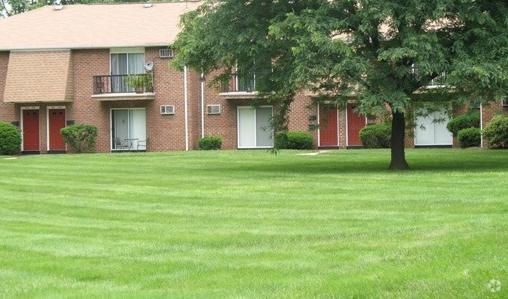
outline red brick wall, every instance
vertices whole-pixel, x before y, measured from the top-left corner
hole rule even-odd
[[[11,122],[17,120],[16,112],[15,109],[15,105],[10,103],[4,103],[4,92],[8,66],[9,56],[9,52],[0,52],[0,121]]]

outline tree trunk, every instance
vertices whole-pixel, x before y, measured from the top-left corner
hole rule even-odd
[[[405,170],[409,169],[408,163],[406,162],[405,155],[405,118],[404,113],[393,111],[392,114],[391,152],[391,163],[389,168],[392,170]]]

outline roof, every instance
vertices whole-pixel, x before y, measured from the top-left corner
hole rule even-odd
[[[51,6],[47,6],[0,20],[0,50],[69,49],[79,49],[148,46],[161,46],[168,45],[174,41],[179,31],[179,24],[181,15],[198,7],[200,2],[190,2],[162,3],[154,3],[152,7],[146,8],[141,3],[129,4],[89,4],[65,5],[60,11]]]
[[[73,82],[71,56],[70,50],[62,50],[60,51],[37,51],[33,52],[21,51],[11,52],[9,59],[9,64],[5,83],[4,98],[4,102],[17,103],[48,102],[65,102],[72,101],[73,97]],[[35,84],[38,88],[33,88]]]

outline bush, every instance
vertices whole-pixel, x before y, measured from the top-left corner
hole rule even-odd
[[[484,136],[487,140],[489,147],[494,148],[508,148],[508,116],[499,115],[494,117],[490,123],[488,124],[484,130]]]
[[[480,146],[481,142],[481,129],[477,128],[465,128],[467,129],[463,129],[458,132],[458,140],[462,148]]]
[[[199,148],[202,150],[217,150],[221,149],[222,145],[222,138],[218,136],[208,136],[201,138],[199,141]]]
[[[369,125],[363,128],[360,132],[360,138],[364,147],[369,148],[389,148],[391,144],[391,125],[381,124],[383,125]]]
[[[287,132],[286,135],[286,144],[285,148],[290,149],[312,149],[313,147],[313,138],[311,134],[306,132]]]
[[[463,129],[470,128],[479,128],[480,126],[480,113],[478,112],[469,112],[471,113],[464,114],[453,118],[447,125],[448,130],[453,133],[453,136],[457,137],[459,131]]]
[[[4,122],[0,122],[0,155],[14,155],[19,153],[21,145],[21,135],[19,130],[13,125]]]
[[[278,149],[287,149],[287,140],[288,142],[287,132],[277,132],[275,135],[275,147]]]
[[[63,137],[65,143],[70,147],[73,152],[78,153],[87,152],[91,152],[95,151],[95,145],[97,134],[97,128],[93,126],[84,124],[78,124],[76,125],[72,125],[61,129],[61,133]]]

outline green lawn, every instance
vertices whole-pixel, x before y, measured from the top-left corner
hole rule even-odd
[[[171,153],[25,156],[14,159],[0,158],[0,297],[71,297],[164,298],[168,297],[239,298],[379,297],[386,298],[508,298],[508,151],[422,149],[407,151],[408,160],[413,170],[401,173],[387,171],[389,150],[343,150],[312,156],[290,151],[274,155],[264,151],[238,151]],[[501,291],[492,294],[486,285],[493,278],[502,283]]]

